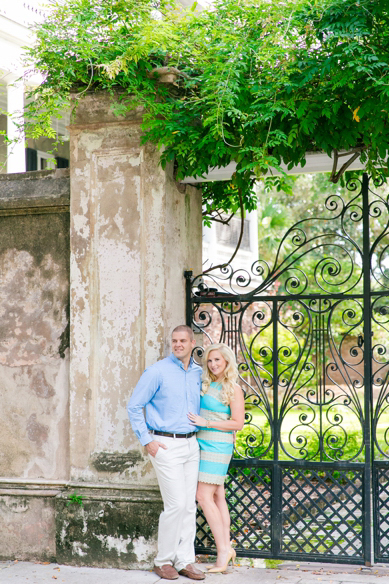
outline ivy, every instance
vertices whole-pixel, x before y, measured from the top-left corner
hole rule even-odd
[[[252,210],[256,204],[254,181],[263,179],[268,187],[287,188],[287,180],[272,177],[269,169],[279,169],[282,162],[290,168],[298,164],[305,165],[306,151],[324,151],[337,162],[340,150],[359,155],[372,175],[386,168],[389,137],[389,9],[387,0],[285,0],[276,3],[265,0],[216,0],[208,11],[185,10],[172,0],[70,0],[64,4],[57,4],[44,22],[36,26],[37,44],[28,50],[28,65],[44,73],[44,83],[30,92],[25,130],[28,137],[52,134],[51,121],[73,102],[81,99],[85,91],[106,90],[115,96],[115,111],[119,114],[138,106],[144,107],[143,142],[149,141],[160,147],[162,167],[174,160],[177,180],[190,176],[203,177],[211,167],[237,162],[236,172],[228,183],[203,183],[205,220],[210,221],[215,208],[225,213],[236,212],[242,201],[245,210]],[[168,66],[175,77],[174,83],[164,83],[157,69]],[[330,180],[337,183],[347,168],[334,166]]]

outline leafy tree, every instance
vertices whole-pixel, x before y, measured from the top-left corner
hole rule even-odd
[[[264,0],[215,0],[214,6],[201,12],[183,10],[172,0],[70,0],[63,5],[58,4],[45,22],[36,27],[37,43],[28,53],[29,65],[45,74],[44,83],[32,91],[27,111],[27,136],[52,135],[49,120],[70,104],[71,96],[77,102],[86,90],[104,89],[116,96],[115,110],[119,114],[140,105],[144,108],[144,141],[151,141],[161,148],[161,164],[175,160],[177,178],[204,175],[209,167],[222,166],[236,160],[237,169],[230,183],[209,183],[204,188],[207,218],[211,218],[214,208],[227,212],[255,208],[254,180],[284,162],[290,167],[305,162],[306,151],[316,150],[335,155],[331,181],[337,182],[348,166],[338,167],[340,152],[348,151],[352,159],[360,154],[369,172],[374,173],[386,165],[388,139],[389,83],[389,9],[387,0],[286,0],[277,3]],[[175,79],[174,83],[164,83],[160,68],[168,66]],[[273,178],[268,174],[266,181],[284,188],[283,178]]]

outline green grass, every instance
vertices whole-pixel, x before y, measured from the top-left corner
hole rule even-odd
[[[279,565],[283,563],[283,561],[282,560],[270,559],[265,559],[265,565],[267,569],[277,569]]]
[[[316,419],[312,425],[302,423],[302,416],[311,414],[305,406],[297,406],[288,412],[281,424],[281,440],[285,450],[279,449],[279,460],[303,459],[308,460],[320,460],[319,454],[315,454],[319,446],[317,435],[320,433],[319,407],[316,408]],[[334,436],[325,445],[325,450],[330,456],[324,456],[324,461],[337,460],[336,453],[341,450],[338,460],[347,460],[364,461],[364,451],[358,453],[362,444],[363,436],[363,430],[357,417],[345,407],[338,406],[331,408],[326,406],[322,408],[322,424],[321,437],[331,426],[326,417],[330,413],[332,421],[335,414],[343,416],[343,421],[338,425],[333,425],[326,436]],[[247,448],[249,456],[270,460],[274,457],[273,448],[268,449],[271,434],[269,422],[256,406],[249,406],[247,410],[253,419],[237,434],[236,449],[243,457]],[[308,439],[306,445],[298,442],[299,437]],[[385,451],[388,448],[381,439],[382,447]],[[347,439],[344,443],[343,429],[347,434]]]

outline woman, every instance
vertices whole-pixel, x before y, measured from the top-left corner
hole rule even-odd
[[[200,406],[200,415],[187,414],[192,424],[201,427],[197,435],[200,448],[200,459],[199,480],[197,492],[197,500],[201,506],[216,543],[217,551],[217,560],[214,567],[207,571],[213,573],[226,571],[229,561],[235,562],[236,553],[230,542],[230,516],[225,498],[224,483],[234,446],[233,432],[242,429],[244,422],[244,397],[241,388],[237,385],[238,373],[235,357],[230,348],[224,344],[213,344],[207,348],[204,355],[203,379]]]

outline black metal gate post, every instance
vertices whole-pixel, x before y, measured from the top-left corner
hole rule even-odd
[[[375,561],[389,563],[389,374],[389,329],[388,325],[389,305],[389,281],[387,271],[387,253],[389,241],[389,223],[373,239],[370,251],[370,268],[372,288],[370,301],[372,330],[371,362],[373,366],[371,372],[372,426],[371,446],[372,450],[372,489],[373,511],[374,555]],[[382,216],[389,217],[389,200],[387,194],[383,195],[372,191],[371,184],[367,185],[371,196],[369,204],[370,216],[371,220]],[[374,187],[381,186],[382,180],[371,181]],[[384,330],[385,338],[381,337]]]
[[[272,509],[272,517],[273,519],[271,527],[272,531],[272,554],[275,558],[279,557],[281,551],[282,529],[281,531],[282,521],[282,508],[279,497],[273,495],[281,491],[282,479],[282,472],[279,463],[279,425],[278,380],[278,306],[275,299],[272,304],[273,319],[273,405],[274,427],[274,459],[272,483],[272,499],[271,503]]]
[[[364,378],[365,382],[364,401],[364,414],[365,418],[364,431],[365,455],[364,488],[364,503],[363,507],[364,519],[364,544],[365,566],[371,566],[372,557],[371,542],[371,473],[372,463],[371,436],[372,378],[372,360],[371,347],[372,343],[371,316],[371,269],[369,211],[369,176],[364,172],[362,182],[363,235],[363,289],[364,297],[363,301],[364,321]]]
[[[371,493],[373,497],[375,559],[389,561],[389,196],[372,191],[384,181],[370,181],[365,173],[362,180],[355,178],[348,182],[346,195],[332,194],[325,199],[323,217],[301,219],[284,234],[270,264],[261,258],[248,270],[225,266],[221,270],[193,277],[189,271],[185,273],[187,285],[187,324],[203,336],[203,346],[213,342],[226,342],[235,351],[246,402],[245,426],[238,437],[226,482],[226,491],[231,517],[231,532],[237,554],[241,556],[362,564],[370,565],[372,557],[371,540]],[[198,516],[197,552],[215,552],[213,539],[200,508]]]

